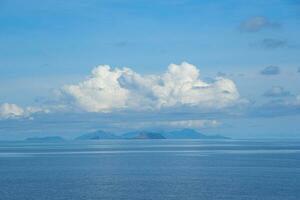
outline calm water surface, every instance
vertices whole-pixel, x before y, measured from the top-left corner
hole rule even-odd
[[[281,141],[275,140],[263,141],[245,140],[223,141],[171,140],[121,140],[117,141],[68,142],[58,143],[0,142],[0,200],[100,200],[104,199],[121,200],[216,200],[300,200],[300,141]]]

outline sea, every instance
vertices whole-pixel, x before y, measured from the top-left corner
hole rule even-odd
[[[0,142],[0,200],[300,200],[300,140],[294,140],[160,140],[98,140],[96,141],[71,141],[51,143],[45,142]]]

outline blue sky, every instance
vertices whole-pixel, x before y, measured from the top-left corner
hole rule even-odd
[[[12,139],[41,134],[62,134],[67,138],[89,130],[100,129],[115,131],[126,131],[124,127],[131,129],[153,128],[162,129],[177,128],[186,125],[207,133],[218,133],[236,137],[299,137],[300,91],[300,74],[298,70],[300,66],[300,2],[295,0],[251,1],[236,0],[204,1],[144,1],[140,0],[126,1],[42,1],[30,0],[26,1],[0,0],[0,101],[2,116],[0,123],[0,138]],[[168,80],[160,77],[172,72],[168,67],[171,63],[177,64],[179,72],[187,76],[193,76],[181,62],[186,62],[200,70],[199,80],[212,89],[194,94],[195,90],[185,90],[174,96],[169,95],[176,90],[175,86],[166,87],[172,92],[162,98],[162,91],[154,89],[161,85],[148,77],[150,73],[165,84]],[[91,79],[94,67],[105,64],[111,66],[111,75],[121,74],[123,81],[120,86],[127,88],[123,96],[96,91],[82,82]],[[237,90],[232,89],[227,97],[217,91],[226,88],[231,80]],[[129,67],[132,72],[116,72],[115,68]],[[228,82],[215,84],[217,76],[223,77]],[[78,92],[85,94],[93,93],[88,100],[81,98]],[[84,86],[74,92],[69,86],[78,86],[81,82]],[[107,91],[113,91],[111,84],[103,83]],[[96,85],[101,88],[102,79],[98,77]],[[139,101],[129,100],[131,95],[136,95]],[[109,114],[109,122],[102,124]],[[149,107],[149,109],[137,109],[137,107]],[[39,133],[47,127],[47,133]],[[200,84],[194,80],[193,87]],[[229,101],[219,101],[220,97]],[[153,122],[163,120],[164,123]],[[234,97],[237,92],[240,97]],[[114,102],[113,105],[104,102]]]

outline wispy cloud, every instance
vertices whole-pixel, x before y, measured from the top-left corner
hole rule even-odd
[[[276,75],[280,74],[280,68],[277,66],[269,66],[260,71],[261,74],[264,75]]]
[[[261,46],[266,49],[275,49],[279,48],[288,47],[288,45],[287,41],[279,39],[270,38],[266,38],[261,41]]]
[[[128,46],[128,42],[126,41],[119,41],[121,42],[116,42],[114,45],[117,47],[124,47]]]
[[[272,49],[289,48],[297,48],[297,45],[295,44],[293,44],[287,41],[288,40],[273,38],[266,38],[262,40],[259,44],[262,48],[271,50]]]
[[[153,130],[161,130],[189,128],[195,129],[214,128],[220,126],[222,123],[220,121],[211,119],[190,119],[186,120],[166,120],[162,121],[162,120],[151,121],[131,122],[125,121],[127,122],[120,122],[112,123],[111,126],[115,129],[119,128],[120,129],[126,130],[127,127],[127,129],[136,130],[142,129]]]
[[[275,117],[282,116],[299,115],[300,111],[300,95],[296,96],[291,96],[294,98],[288,99],[277,99],[273,100],[273,99],[265,104],[256,106],[250,107],[246,113],[245,111],[245,117]]]
[[[280,28],[281,26],[279,23],[270,21],[270,20],[265,17],[261,16],[257,16],[249,18],[248,19],[242,22],[241,23],[239,27],[240,30],[244,32],[257,32],[262,30],[265,29],[272,28],[270,29]]]
[[[293,95],[288,91],[282,87],[280,86],[275,86],[265,92],[264,95],[266,97],[285,97]]]

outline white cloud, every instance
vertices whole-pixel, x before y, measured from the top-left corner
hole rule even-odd
[[[129,73],[130,70],[125,68],[121,70],[119,69],[112,70],[108,65],[102,65],[92,70],[91,77],[87,80],[76,85],[72,85],[64,86],[63,89],[64,92],[74,98],[77,105],[81,108],[87,111],[93,112],[104,111],[108,111],[114,108],[122,108],[126,107],[126,100],[129,94],[127,90],[121,87],[118,81],[121,75],[125,73]]]
[[[198,130],[199,129],[208,128],[212,128],[220,126],[222,124],[220,121],[213,119],[194,119],[190,120],[178,120],[158,121],[153,121],[123,122],[117,122],[110,124],[110,126],[118,129],[122,129],[126,130],[130,129],[135,130],[140,130],[144,129],[148,130],[155,129],[161,129],[166,130],[189,128]]]
[[[34,113],[41,112],[48,113],[49,111],[50,110],[34,107],[29,107],[23,108],[15,104],[5,103],[1,104],[0,105],[0,119],[12,119],[26,117],[30,117],[30,115]]]
[[[201,108],[211,108],[215,109],[222,108],[232,105],[239,100],[239,93],[233,81],[229,79],[219,77],[212,83],[207,83],[200,79],[200,72],[195,66],[185,62],[179,65],[173,64],[169,65],[168,69],[163,75],[156,75],[144,76],[137,73],[128,68],[118,69],[112,69],[107,65],[102,65],[95,68],[92,72],[91,76],[86,80],[74,85],[67,85],[62,88],[62,92],[67,96],[72,98],[72,102],[76,107],[89,112],[110,112],[117,109],[150,110],[155,110],[165,108],[169,108],[181,106],[193,106]]]
[[[219,121],[215,120],[181,120],[177,121],[173,121],[163,122],[158,122],[157,125],[163,125],[168,126],[174,128],[190,128],[195,129],[211,127],[216,127],[220,125],[221,124]]]
[[[4,103],[0,105],[0,118],[4,118],[5,119],[10,118],[14,118],[19,117],[23,115],[24,115],[25,112],[23,108],[20,107],[15,104]]]

